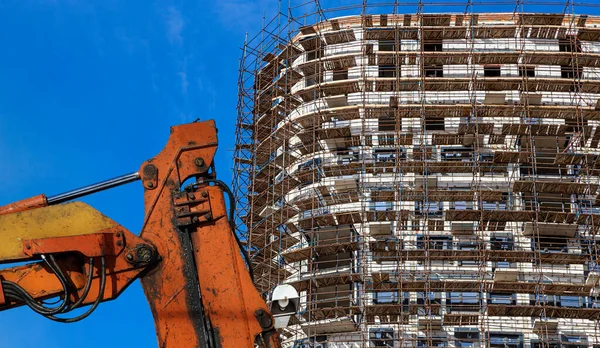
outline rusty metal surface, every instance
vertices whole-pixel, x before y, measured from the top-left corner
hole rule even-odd
[[[262,333],[263,329],[255,316],[256,312],[262,310],[265,318],[271,319],[271,324],[267,328],[272,327],[272,319],[265,303],[259,295],[251,280],[227,219],[226,208],[221,188],[216,186],[208,186],[204,188],[209,194],[214,220],[201,223],[195,231],[191,233],[194,250],[194,256],[198,271],[201,293],[206,310],[213,326],[218,328],[222,339],[223,347],[252,347],[256,336]]]
[[[4,261],[15,261],[30,258],[23,250],[22,239],[37,239],[53,237],[84,235],[119,226],[116,222],[106,217],[95,209],[82,202],[75,202],[29,210],[13,214],[0,215],[0,264]]]
[[[156,157],[143,163],[140,171],[145,189],[145,217],[142,231],[139,237],[87,205],[79,202],[44,207],[45,197],[17,203],[0,210],[0,263],[26,260],[33,261],[51,254],[58,268],[70,280],[70,301],[78,301],[83,295],[82,304],[90,304],[97,300],[99,292],[104,289],[100,301],[113,300],[139,276],[153,314],[160,348],[225,347],[254,347],[255,343],[267,347],[280,347],[268,308],[252,283],[229,223],[222,188],[204,183],[202,179],[214,179],[213,162],[217,146],[216,128],[213,121],[172,127],[168,144]],[[0,279],[23,287],[36,301],[63,295],[63,285],[49,265],[41,261],[26,265],[0,270]],[[22,305],[20,297],[13,297],[6,303],[0,286],[0,311]],[[181,186],[190,178],[194,184],[185,189]],[[90,282],[89,292],[83,291],[89,278]],[[103,288],[102,273],[108,280]],[[85,268],[89,259],[94,268]]]
[[[162,258],[161,262],[142,278],[142,285],[154,317],[159,346],[167,348],[174,347],[206,347],[209,339],[198,286],[198,277],[192,256],[192,247],[187,234],[176,227],[172,194],[181,190],[181,186],[188,178],[205,173],[212,162],[217,146],[217,140],[214,122],[204,122],[172,127],[169,141],[163,150],[154,158],[142,164],[140,172],[145,174],[143,182],[145,189],[145,222],[140,236],[154,244]],[[153,165],[156,170],[145,171],[148,165]],[[202,159],[201,165],[197,166],[198,158]]]
[[[146,219],[141,237],[155,244],[163,259],[155,268],[142,278],[142,284],[153,313],[160,347],[254,347],[254,343],[264,330],[253,313],[262,308],[270,318],[266,305],[253,285],[230,228],[221,188],[204,184],[194,186],[184,193],[182,185],[189,178],[212,178],[210,170],[217,147],[216,129],[213,121],[172,127],[169,143],[159,155],[143,164],[141,172],[151,164],[155,167],[144,181],[146,209]]]
[[[34,299],[44,299],[60,295],[64,292],[61,284],[55,274],[42,261],[30,264],[0,270],[0,279],[13,282],[23,287]],[[84,273],[84,261],[71,256],[69,257],[61,257],[56,261],[60,266],[62,271],[68,276],[74,289],[82,289],[85,284],[86,276]],[[12,303],[8,303],[0,307],[1,310],[12,308],[23,304]]]
[[[83,290],[88,274],[85,268],[88,258],[95,257],[94,272],[90,289],[82,304],[94,303],[100,289],[100,260],[96,257],[105,256],[107,268],[106,275],[109,280],[104,288],[103,301],[114,299],[132,283],[151,262],[138,262],[138,251],[142,245],[154,251],[153,246],[88,205],[81,202],[74,202],[53,206],[34,208],[11,214],[0,215],[0,263],[4,263],[27,260],[35,262],[40,254],[55,255],[58,266],[68,277],[74,290],[71,295],[74,302],[83,294]],[[12,282],[24,288],[34,299],[39,300],[62,295],[64,290],[56,275],[42,261],[0,270],[0,279]],[[0,306],[0,310],[12,308],[23,304],[10,302]]]
[[[76,252],[88,257],[96,257],[112,255],[117,255],[124,249],[124,237],[121,231],[115,232],[101,232],[84,235],[42,238],[38,239],[23,239],[23,252],[28,256],[66,252]]]
[[[5,206],[0,207],[0,215],[4,215],[9,214],[16,213],[28,210],[42,207],[46,207],[48,204],[46,196],[43,194],[42,194],[32,197],[16,202],[11,203]]]
[[[121,227],[115,234],[120,233],[121,237],[106,238],[116,243],[121,241],[123,246],[115,249],[111,246],[107,249],[106,260],[106,277],[110,280],[106,283],[102,299],[106,301],[117,298],[130,284],[138,278],[140,274],[153,260],[146,262],[136,262],[135,258],[128,259],[128,255],[136,254],[141,245],[154,249],[151,245]],[[64,290],[61,283],[53,272],[45,263],[37,262],[24,265],[0,270],[0,279],[13,282],[24,288],[34,299],[39,300],[62,295]],[[71,283],[71,287],[76,290],[72,292],[72,301],[76,301],[82,295],[85,283],[89,274],[85,267],[87,258],[79,253],[68,253],[76,247],[66,240],[65,247],[66,253],[59,253],[56,257],[57,264],[67,276]],[[98,295],[100,288],[100,273],[101,267],[99,258],[95,258],[94,271],[90,289],[82,304],[92,304]],[[85,236],[63,237],[56,238],[52,243],[53,238],[47,238],[45,243],[37,243],[43,246],[48,246],[55,250],[59,250],[61,245],[55,244],[61,240],[74,238],[74,241],[82,241],[82,237],[90,238],[92,246],[99,240],[92,235]],[[21,303],[8,303],[0,307],[0,311],[22,305]],[[87,250],[89,245],[82,245],[81,250]],[[96,252],[95,248],[91,248],[91,252]],[[32,241],[32,245],[37,242]],[[106,232],[101,235],[110,233]]]

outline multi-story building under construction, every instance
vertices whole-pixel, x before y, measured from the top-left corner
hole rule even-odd
[[[526,13],[518,1],[514,11],[505,13],[476,13],[467,6],[457,14],[432,14],[420,2],[410,14],[403,14],[400,4],[387,4],[388,14],[372,13],[367,5],[340,9],[340,18],[316,4],[314,13],[293,17],[293,9],[269,22],[255,40],[246,44],[240,67],[240,90],[234,182],[238,203],[239,232],[245,234],[253,258],[256,286],[266,294],[281,282],[293,285],[301,294],[301,309],[282,336],[289,347],[600,347],[600,310],[597,236],[600,225],[600,203],[597,199],[600,180],[600,18],[580,13],[587,8],[568,3],[555,13]]]

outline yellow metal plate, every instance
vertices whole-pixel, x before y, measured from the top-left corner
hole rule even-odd
[[[12,214],[0,216],[0,261],[18,260],[29,258],[23,252],[22,240],[88,234],[118,225],[118,224],[87,204],[80,202],[73,202]]]

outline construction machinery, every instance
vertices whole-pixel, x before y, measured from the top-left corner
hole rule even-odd
[[[139,278],[154,317],[159,347],[280,347],[275,321],[286,323],[297,305],[297,293],[290,286],[280,289],[276,299],[276,319],[253,284],[249,257],[233,228],[233,195],[224,183],[216,178],[213,161],[218,143],[214,120],[171,127],[170,137],[164,149],[155,157],[143,163],[137,172],[59,195],[48,197],[41,195],[0,207],[0,263],[5,264],[27,261],[24,265],[0,269],[0,311],[26,305],[36,312],[52,320],[67,323],[85,319],[102,302],[117,298],[132,282]],[[141,232],[136,235],[88,205],[71,201],[75,198],[141,179],[144,187],[145,216]],[[89,306],[87,311],[77,316],[65,317],[70,311],[83,306]],[[230,209],[228,214],[223,192],[230,198]],[[58,303],[51,305],[46,301],[59,297]]]

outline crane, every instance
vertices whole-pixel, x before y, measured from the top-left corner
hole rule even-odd
[[[277,328],[285,326],[298,305],[298,295],[293,287],[285,285],[275,290],[273,298],[273,313],[254,286],[252,270],[248,254],[234,230],[234,198],[227,185],[215,177],[214,158],[218,143],[215,121],[205,121],[171,127],[171,134],[165,147],[157,156],[142,163],[139,171],[51,197],[42,194],[0,207],[0,264],[26,263],[0,269],[0,312],[23,305],[51,320],[68,323],[86,319],[102,302],[115,299],[133,282],[139,278],[154,318],[159,348],[222,347],[280,347]],[[74,200],[83,196],[139,180],[144,188],[144,218],[141,232],[134,234],[87,204]],[[81,314],[68,316],[70,312],[85,305],[88,309]],[[230,208],[228,213],[224,193],[229,197]],[[54,305],[47,302],[52,298],[59,298]]]

